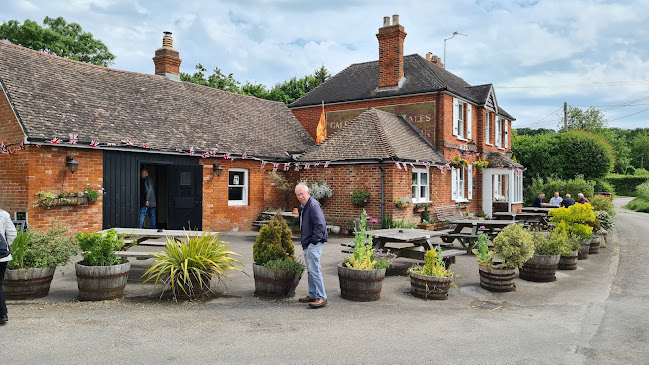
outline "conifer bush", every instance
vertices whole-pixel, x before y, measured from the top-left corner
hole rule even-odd
[[[270,221],[270,222],[261,228],[258,236],[253,246],[253,260],[258,265],[264,265],[269,261],[287,259],[293,261],[295,260],[295,250],[291,239],[292,233],[285,220],[280,214],[276,214]]]

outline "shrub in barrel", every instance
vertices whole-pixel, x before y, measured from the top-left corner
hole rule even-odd
[[[451,287],[454,273],[447,269],[443,259],[441,247],[438,246],[437,249],[428,250],[425,255],[424,261],[424,265],[415,264],[408,270],[411,286],[411,294],[419,298],[437,300],[444,300],[448,299],[448,292]]]
[[[79,300],[86,301],[97,301],[114,299],[123,297],[128,275],[130,270],[130,263],[126,260],[121,260],[115,253],[125,247],[125,242],[113,228],[104,232],[90,233],[86,234],[79,232],[76,237],[83,254],[83,260],[75,264],[75,268],[79,291]]]
[[[563,222],[566,224],[565,229],[569,235],[571,234],[577,236],[581,239],[581,246],[578,255],[578,259],[586,259],[590,248],[590,240],[592,237],[593,227],[597,221],[591,204],[585,203],[587,204],[576,204],[567,208],[559,208],[550,210],[549,215],[551,216],[550,221],[552,225],[558,225]]]
[[[73,237],[69,235],[68,228],[62,225],[53,225],[47,232],[43,233],[28,231],[21,231],[13,242],[12,247],[12,261],[9,262],[3,283],[4,293],[8,299],[29,299],[40,298],[48,295],[51,283],[57,266],[62,266],[68,263],[72,255],[77,254],[77,246]]]
[[[480,286],[492,292],[507,292],[515,290],[514,277],[515,279],[515,269],[521,267],[534,253],[534,246],[531,234],[524,228],[522,224],[513,224],[508,226],[495,237],[493,241],[494,245],[494,251],[501,260],[501,264],[494,264],[493,257],[484,246],[482,249],[478,248],[478,261],[480,265]],[[486,241],[481,244],[486,246]],[[487,250],[486,254],[483,253]]]
[[[541,231],[536,230],[531,233],[534,245],[534,255],[519,268],[520,278],[524,280],[538,282],[550,282],[556,280],[556,273],[559,263],[561,250],[566,243],[566,238],[561,232],[553,232],[546,238]]]
[[[378,253],[372,248],[373,244],[373,235],[367,232],[368,220],[372,220],[363,209],[360,220],[359,229],[355,228],[354,249],[351,255],[342,263],[338,265],[338,274],[341,293],[341,297],[349,300],[362,302],[379,300],[382,288],[382,283],[385,277],[385,272],[394,256],[388,253],[385,255]]]
[[[279,212],[269,222],[260,229],[259,234],[253,246],[253,271],[255,283],[255,296],[266,298],[286,298],[295,296],[295,290],[302,276],[305,266],[302,262],[295,260],[295,250],[292,241],[292,232]]]
[[[154,263],[144,274],[148,278],[143,282],[147,282],[155,278],[155,285],[163,284],[162,296],[169,290],[172,294],[174,300],[183,299],[195,300],[208,294],[211,290],[211,285],[213,278],[222,284],[231,271],[242,271],[236,266],[242,266],[241,262],[233,257],[236,253],[230,250],[228,245],[220,239],[220,235],[205,232],[199,236],[186,234],[180,242],[172,238],[168,238],[164,250],[160,253],[151,255],[156,258]]]
[[[562,222],[552,231],[552,235],[561,236],[557,239],[565,240],[565,241],[560,250],[560,258],[558,266],[558,270],[576,270],[577,267],[578,255],[580,247],[579,241],[579,237],[573,234],[569,234],[565,228],[567,223]]]

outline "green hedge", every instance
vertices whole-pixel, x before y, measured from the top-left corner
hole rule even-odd
[[[627,175],[610,174],[606,177],[606,181],[611,184],[614,188],[617,195],[630,196],[636,196],[636,188],[640,185],[648,181],[649,181],[649,177],[645,176]]]
[[[561,197],[564,199],[567,192],[577,201],[577,193],[583,193],[586,198],[590,199],[593,197],[595,181],[589,181],[579,178],[580,179],[565,180],[553,178],[545,179],[540,178],[538,179],[533,179],[533,183],[529,188],[529,193],[524,196],[524,206],[530,206],[535,198],[541,193],[545,193],[546,195],[544,202],[548,203],[553,196],[555,192],[559,192]]]

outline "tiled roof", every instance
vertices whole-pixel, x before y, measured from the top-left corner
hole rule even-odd
[[[290,108],[314,105],[318,105],[323,101],[327,103],[332,103],[424,93],[446,90],[479,105],[484,104],[488,95],[488,90],[482,90],[488,85],[472,86],[463,79],[416,54],[404,56],[404,70],[405,80],[402,86],[395,90],[378,91],[379,63],[375,61],[351,65],[299,99],[288,106]],[[499,113],[510,119],[515,119],[503,110],[499,108]]]
[[[524,166],[514,161],[501,152],[489,152],[487,155],[486,160],[488,163],[488,167],[496,168],[502,166],[508,168],[524,168]]]
[[[428,142],[422,134],[408,121],[391,113],[385,112],[370,108],[354,119],[345,127],[319,145],[315,145],[298,159],[302,161],[385,159],[437,162],[443,163],[443,158],[434,146]]]
[[[0,78],[30,140],[36,141],[56,137],[66,140],[69,132],[79,133],[79,141],[118,142],[123,139],[129,139],[136,145],[146,144],[153,148],[174,148],[204,150],[216,148],[218,152],[238,154],[246,152],[250,155],[270,157],[286,157],[286,151],[304,151],[315,143],[290,111],[284,104],[231,93],[190,83],[173,81],[161,76],[128,72],[101,67],[49,55],[0,41]]]

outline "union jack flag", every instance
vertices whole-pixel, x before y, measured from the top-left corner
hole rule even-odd
[[[213,157],[217,156],[216,155],[216,151],[215,149],[211,149],[209,152],[209,155]]]
[[[0,142],[0,150],[4,151],[5,149],[6,151],[6,146],[4,142]]]
[[[242,156],[240,157],[243,159],[247,159],[247,155],[246,152],[243,152]]]
[[[396,166],[400,171],[402,168],[399,162],[397,161],[395,161]]]
[[[298,165],[296,162],[294,171],[299,171],[300,169],[299,163]]]
[[[324,165],[325,168],[327,168],[331,162],[332,161],[326,161]]]
[[[25,150],[26,148],[24,142],[25,141],[21,141],[19,145],[19,149],[21,150]]]
[[[285,163],[284,166],[283,170],[285,171],[289,171],[291,164],[292,163]]]
[[[78,142],[78,134],[76,133],[69,133],[69,141],[66,143],[71,144],[77,144]]]
[[[147,144],[143,144],[142,143],[141,148],[149,149],[149,146]]]
[[[194,147],[190,147],[188,152],[190,156],[191,155],[194,155],[195,153]]]
[[[424,162],[424,166],[428,169],[430,166],[430,162]]]
[[[280,163],[275,163],[274,161],[273,166],[273,167],[272,171],[275,172],[278,170],[279,164]]]
[[[121,143],[126,145],[131,146],[133,145],[133,142],[129,139],[124,139],[126,140],[121,140]]]
[[[106,146],[113,147],[111,146],[116,146],[116,143],[107,143]]]
[[[264,168],[267,163],[266,161],[262,161],[261,164],[260,169],[264,169]]]
[[[304,169],[310,169],[310,163],[306,163],[304,167]]]
[[[56,144],[60,144],[61,140],[58,138],[54,138],[45,142],[48,142],[46,143]]]
[[[316,162],[312,165],[317,166],[321,165],[320,164],[320,162]]]
[[[41,148],[41,145],[40,144],[36,144],[35,147],[37,148]]]
[[[89,145],[90,147],[95,148],[99,147],[99,141],[97,140],[91,140],[91,143]]]
[[[2,152],[10,155],[14,153],[16,151],[9,149],[7,149]]]
[[[227,154],[224,154],[223,158],[227,160],[227,159],[231,159],[231,154],[229,153],[225,153]]]
[[[203,158],[207,158],[211,155],[207,152],[204,153],[200,156]]]

